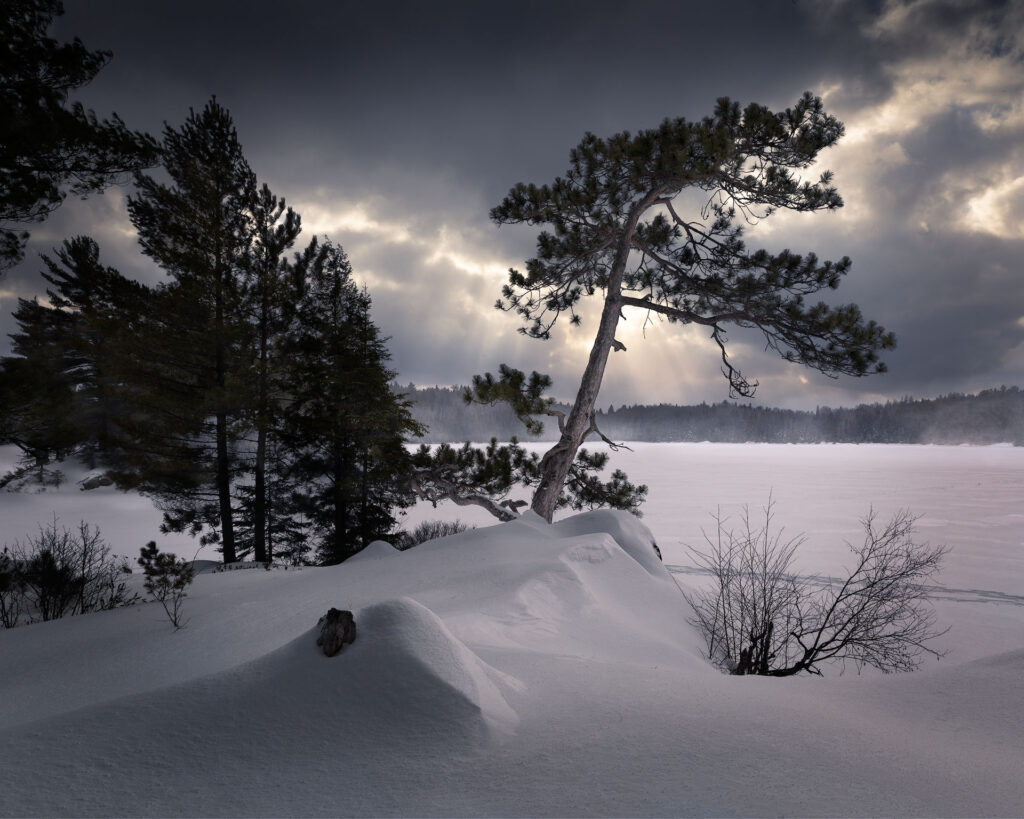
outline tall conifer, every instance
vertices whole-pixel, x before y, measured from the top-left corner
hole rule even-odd
[[[216,490],[220,536],[225,563],[235,561],[234,517],[232,507],[232,479],[236,464],[234,447],[237,431],[232,424],[240,415],[237,376],[243,371],[242,338],[242,273],[251,239],[251,225],[248,207],[255,184],[254,176],[245,159],[229,112],[212,99],[200,113],[191,112],[181,129],[165,128],[162,152],[164,165],[172,185],[143,174],[137,176],[138,193],[129,200],[129,212],[144,251],[173,278],[170,304],[192,312],[194,320],[182,322],[176,332],[191,334],[180,339],[190,355],[198,356],[194,385],[202,395],[202,403],[194,410],[214,418],[212,472]]]
[[[248,349],[250,373],[247,380],[251,394],[248,400],[249,423],[255,436],[255,451],[252,464],[253,484],[244,494],[246,511],[251,519],[247,523],[255,560],[263,563],[271,557],[268,545],[268,450],[274,450],[270,438],[274,432],[280,399],[275,389],[281,337],[294,310],[294,302],[298,292],[284,253],[293,245],[301,230],[301,218],[264,184],[259,191],[253,191],[249,207],[252,219],[252,241],[243,271],[246,287],[245,310],[249,330]]]
[[[16,444],[22,453],[21,466],[5,478],[3,482],[32,470],[41,484],[47,481],[47,465],[52,458],[61,459],[75,449],[85,434],[76,417],[77,403],[67,344],[67,315],[35,300],[20,299],[13,315],[19,330],[11,335],[13,355],[0,360],[0,403],[5,409],[4,442]]]
[[[403,480],[410,461],[402,445],[404,435],[420,432],[406,402],[390,388],[393,373],[387,367],[389,356],[383,339],[369,317],[370,298],[353,283],[351,266],[343,250],[329,241],[306,252],[306,286],[288,342],[287,401],[283,433],[293,458],[291,473],[296,486],[294,495],[298,510],[310,520],[317,532],[319,559],[326,563],[337,563],[358,552],[371,541],[388,533],[394,526],[393,508],[410,502]]]
[[[114,268],[100,264],[98,244],[89,236],[77,236],[64,242],[52,257],[42,257],[47,269],[41,275],[50,285],[46,292],[50,303],[62,316],[64,354],[76,395],[78,421],[82,429],[82,439],[77,453],[92,468],[105,459],[109,440],[112,417],[121,411],[117,404],[118,389],[112,374],[106,370],[110,359],[116,352],[112,344],[119,327],[148,306],[149,290],[144,285],[129,279]]]
[[[20,445],[27,461],[42,470],[51,457],[62,458],[73,453],[83,458],[91,468],[101,460],[114,400],[109,378],[104,371],[103,358],[110,353],[106,335],[115,312],[145,291],[144,287],[123,277],[118,271],[100,264],[98,247],[92,238],[81,236],[65,241],[52,257],[42,256],[46,269],[42,275],[49,285],[46,302],[20,300],[14,315],[19,330],[12,335],[12,355],[1,362],[6,400],[10,409],[8,439]]]

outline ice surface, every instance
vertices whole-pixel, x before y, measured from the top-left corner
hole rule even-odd
[[[400,552],[381,542],[339,567],[201,573],[185,601],[186,629],[175,632],[155,603],[0,632],[0,815],[1001,815],[1024,816],[1024,710],[1020,707],[1024,661],[1024,450],[1012,448],[671,445],[637,445],[614,464],[652,487],[644,521],[606,510],[567,517],[551,526],[534,517],[465,532]],[[777,679],[724,677],[706,663],[676,582],[695,582],[683,543],[696,542],[716,505],[761,504],[772,490],[782,525],[810,536],[803,559],[812,571],[837,571],[870,503],[884,515],[902,506],[923,514],[922,538],[954,546],[935,599],[950,655],[912,675]],[[160,515],[109,489],[83,493],[73,490],[37,495],[0,494],[4,538],[10,540],[57,512],[69,524],[80,514],[101,525],[115,550],[132,554],[150,538]],[[316,620],[332,605],[355,612],[358,640],[332,659],[316,648]],[[437,517],[440,510],[417,510],[410,516]],[[654,556],[654,538],[666,557],[664,566]]]

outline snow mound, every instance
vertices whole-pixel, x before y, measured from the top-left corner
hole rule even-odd
[[[390,543],[382,540],[376,540],[368,544],[364,549],[348,559],[348,563],[358,562],[370,560],[386,559],[400,554],[399,550],[395,549]]]
[[[500,692],[498,683],[515,688],[515,681],[490,667],[451,633],[438,616],[417,601],[406,597],[377,603],[355,611],[357,639],[332,658],[325,657],[316,643],[320,626],[309,629],[280,648],[250,662],[176,688],[206,703],[223,702],[209,709],[221,714],[232,709],[231,701],[245,702],[247,710],[274,712],[289,725],[305,724],[309,737],[326,734],[341,736],[365,733],[381,734],[396,727],[422,735],[463,736],[467,741],[514,728],[519,719]]]
[[[164,815],[281,815],[293,799],[280,793],[284,783],[302,795],[298,812],[327,815],[364,814],[381,799],[379,778],[371,775],[372,785],[364,783],[368,770],[386,770],[393,748],[414,748],[428,760],[471,751],[510,734],[519,720],[490,677],[511,683],[511,679],[490,668],[448,631],[438,617],[420,604],[408,598],[379,603],[356,613],[357,640],[329,659],[316,647],[317,627],[258,659],[205,677],[81,708],[6,730],[0,748],[0,765],[6,780],[0,813],[33,813],[41,815],[110,815],[118,813]],[[215,804],[209,801],[210,788],[219,793]],[[319,785],[313,785],[309,772],[316,771]],[[39,763],[45,747],[46,765]]]
[[[714,673],[705,660],[698,635],[685,623],[691,612],[676,583],[657,558],[650,533],[633,516],[620,512],[586,513],[553,525],[529,512],[513,522],[424,544],[407,553],[411,559],[443,560],[445,553],[459,556],[458,590],[415,596],[439,614],[455,635],[474,648],[502,649],[513,648],[567,657],[673,665],[701,674]]]
[[[450,722],[479,714],[490,728],[505,731],[513,730],[519,718],[505,699],[494,679],[510,687],[516,687],[516,682],[490,667],[452,633],[434,612],[411,598],[406,597],[373,605],[357,613],[357,640],[351,648],[351,662],[361,666],[356,673],[364,674],[378,696],[386,696],[390,706],[403,710],[432,713],[435,717]],[[390,680],[386,693],[380,692],[380,679]]]
[[[616,542],[621,549],[655,577],[666,578],[668,574],[654,547],[655,541],[649,529],[636,517],[611,510],[601,509],[576,515],[554,524],[553,529],[561,536],[577,536],[599,534],[607,534]]]
[[[224,562],[206,559],[197,559],[190,562],[195,574],[213,573],[221,570]]]

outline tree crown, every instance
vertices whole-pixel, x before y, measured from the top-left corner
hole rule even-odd
[[[579,300],[600,290],[620,307],[638,307],[676,322],[706,325],[722,351],[723,369],[735,394],[750,396],[757,385],[747,382],[726,356],[725,323],[761,330],[770,349],[830,375],[884,371],[876,351],[894,346],[894,337],[873,322],[863,322],[858,307],[804,303],[808,294],[837,287],[851,260],[819,261],[816,255],[748,249],[743,239],[744,223],[766,218],[779,208],[795,211],[833,210],[843,204],[827,170],[811,183],[798,175],[843,134],[843,124],[825,112],[820,99],[806,92],[794,106],[778,113],[756,104],[741,107],[726,98],[719,99],[713,115],[694,123],[679,117],[633,135],[626,131],[604,140],[589,133],[571,153],[569,171],[549,185],[517,184],[490,215],[498,224],[519,223],[550,225],[537,236],[537,255],[526,263],[525,273],[512,269],[497,306],[517,312],[525,322],[520,332],[544,339],[563,312],[577,325]],[[691,189],[702,193],[703,203],[694,217],[683,218],[676,206],[677,197]]]

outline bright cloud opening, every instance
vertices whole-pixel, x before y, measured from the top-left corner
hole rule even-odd
[[[1024,174],[994,185],[968,200],[963,224],[967,229],[1010,239],[1024,238]]]
[[[304,229],[315,235],[329,235],[342,237],[347,233],[354,233],[376,237],[386,237],[389,242],[397,244],[405,244],[414,241],[414,237],[404,224],[381,220],[372,215],[367,207],[362,204],[335,207],[313,204],[302,204],[296,208],[302,216]]]
[[[460,250],[469,244],[464,237],[444,224],[437,238],[432,244],[436,249],[424,260],[428,265],[449,265],[460,271],[473,275],[502,280],[507,272],[507,265],[492,259],[482,260]]]

